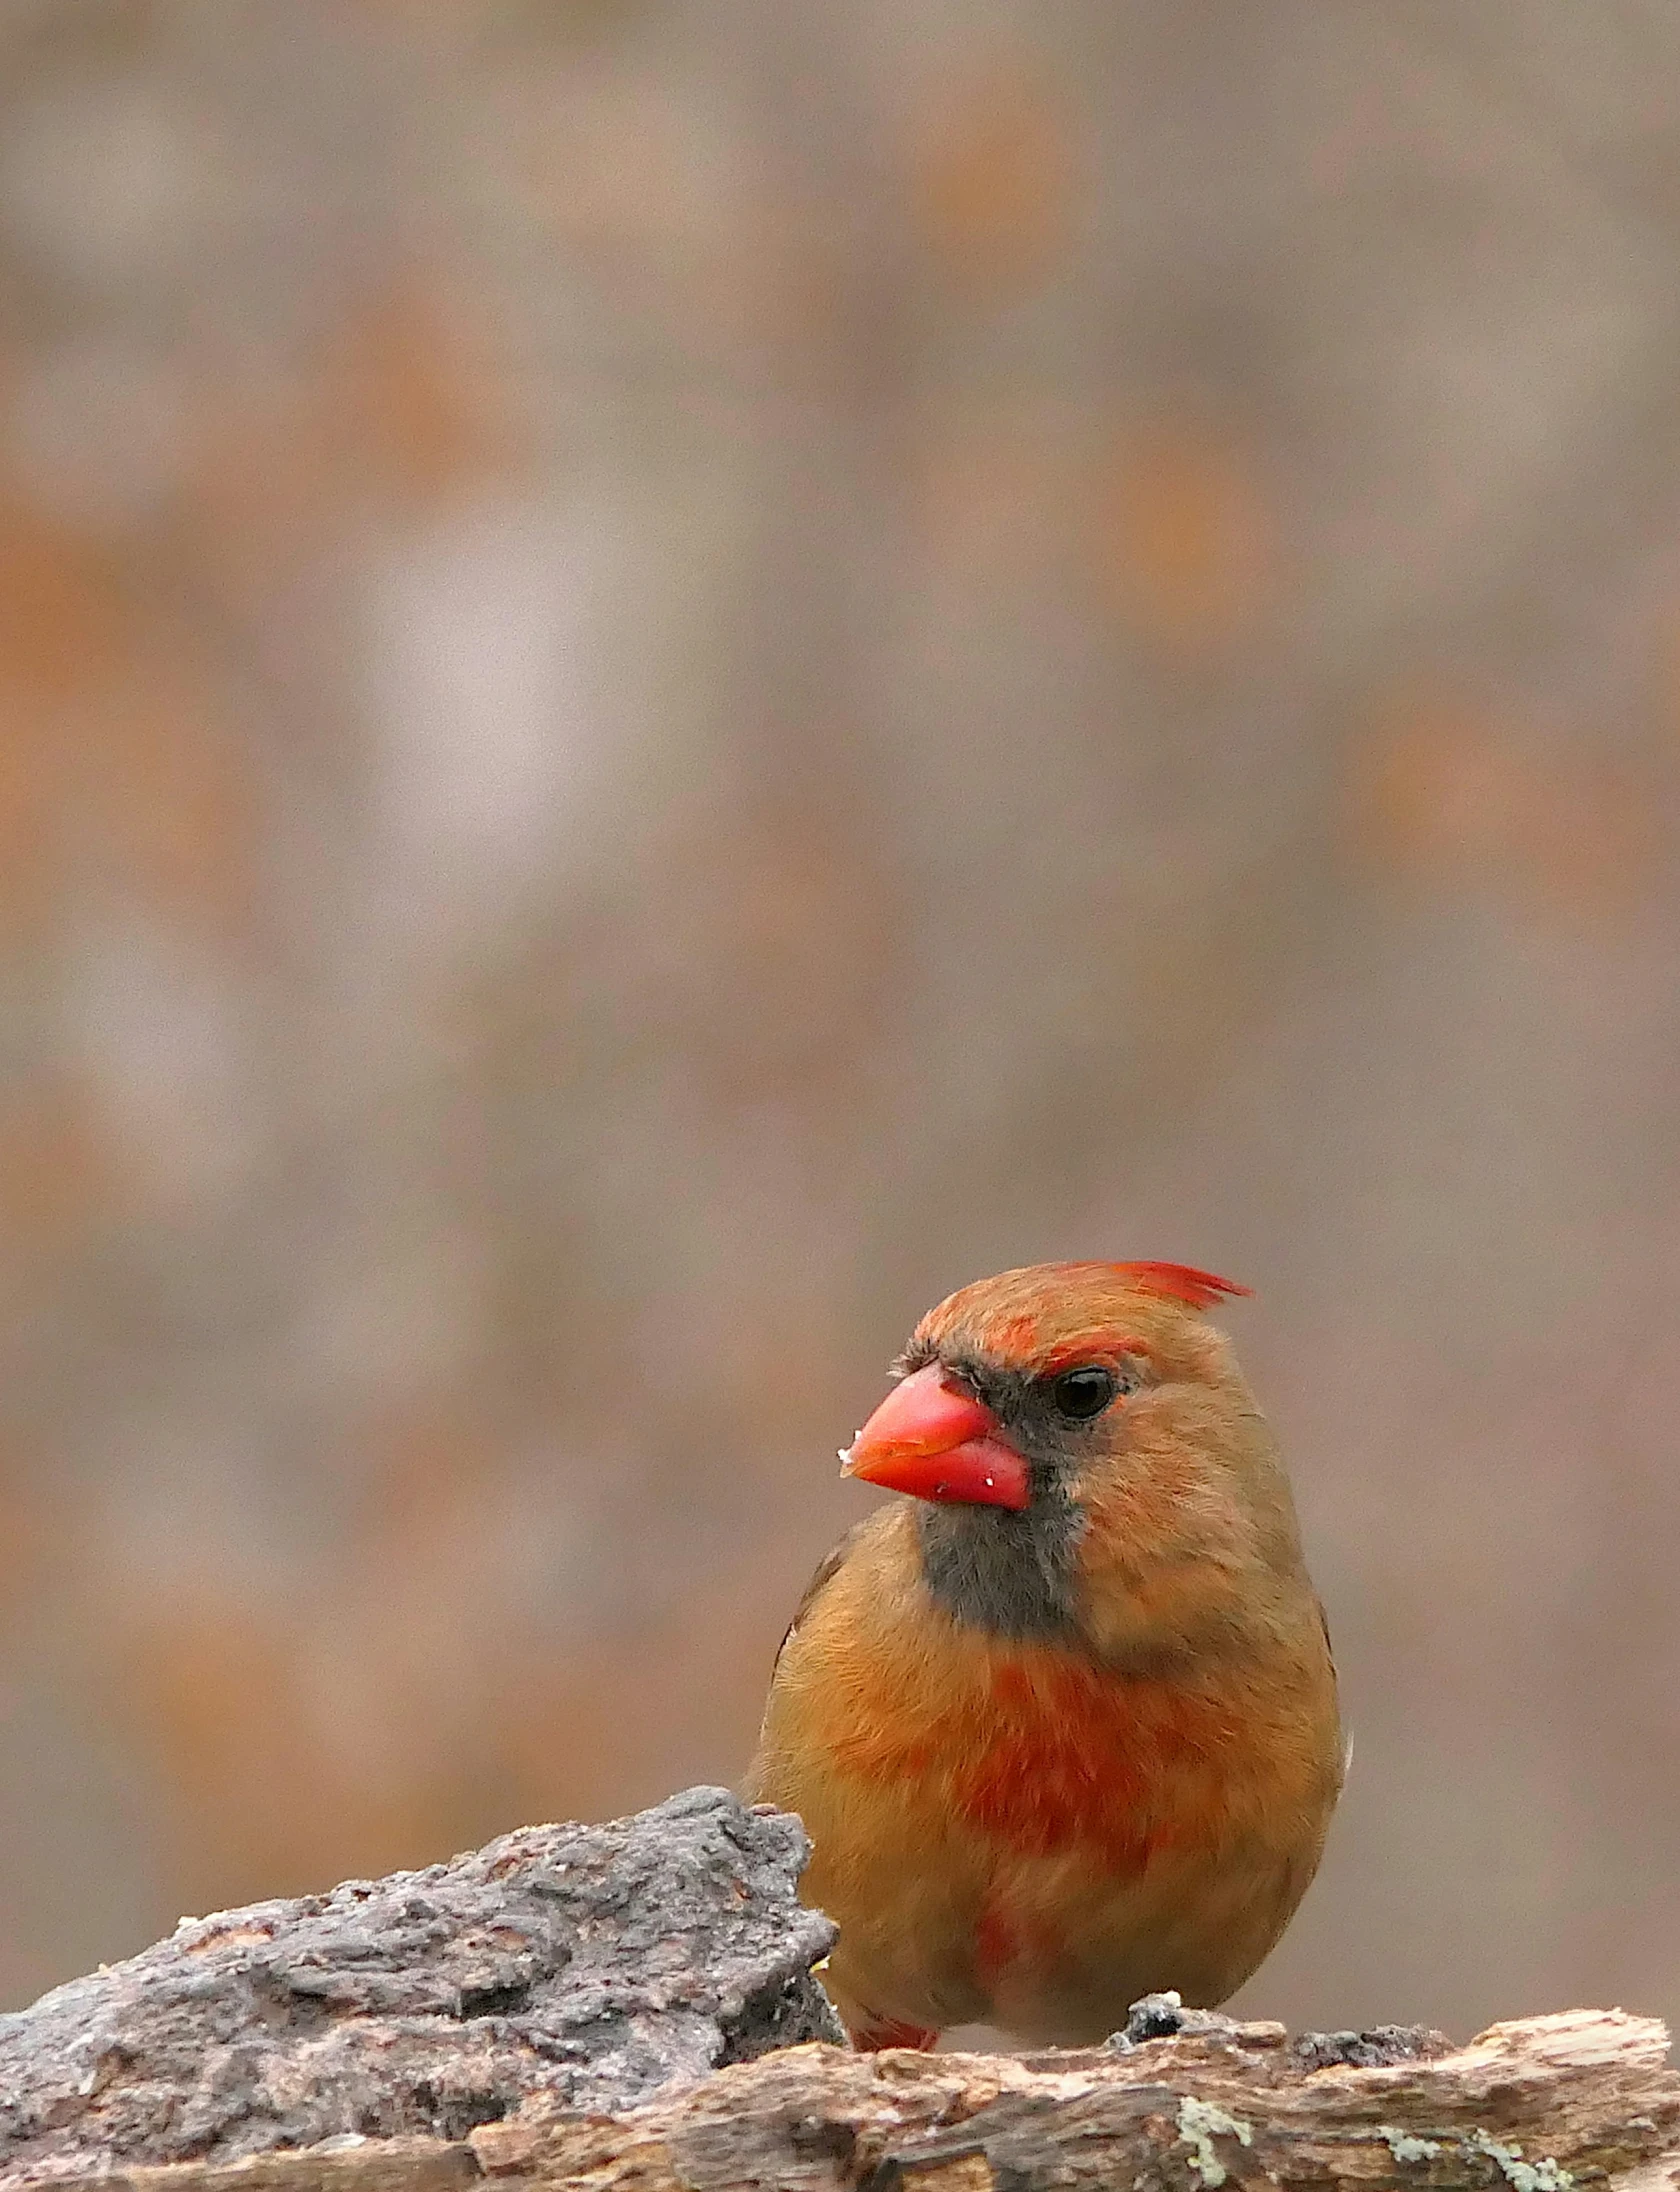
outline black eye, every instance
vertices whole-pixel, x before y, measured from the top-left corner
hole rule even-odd
[[[1065,1417],[1075,1420],[1089,1420],[1107,1408],[1121,1388],[1121,1381],[1114,1371],[1104,1365],[1090,1365],[1063,1372],[1050,1382],[1050,1396],[1055,1409]]]

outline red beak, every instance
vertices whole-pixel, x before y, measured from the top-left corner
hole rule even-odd
[[[1004,1437],[994,1412],[960,1387],[946,1383],[943,1368],[937,1362],[911,1374],[889,1393],[842,1456],[843,1474],[918,1497],[945,1502],[991,1504],[1019,1510],[1030,1504],[1030,1474],[1026,1460]]]

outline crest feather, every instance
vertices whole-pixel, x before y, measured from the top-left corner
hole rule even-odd
[[[1198,1269],[1167,1262],[1142,1261],[1116,1264],[1114,1268],[1128,1277],[1140,1290],[1179,1301],[1198,1311],[1210,1309],[1227,1297],[1248,1296],[1254,1291],[1246,1286]]]

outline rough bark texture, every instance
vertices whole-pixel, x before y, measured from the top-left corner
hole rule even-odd
[[[1081,2187],[1160,2192],[1315,2192],[1337,2184],[1378,2192],[1668,2192],[1680,2179],[1680,2081],[1667,2066],[1667,2032],[1657,2021],[1589,2010],[1495,2026],[1462,2050],[1420,2033],[1313,2035],[1291,2046],[1280,2026],[1200,2019],[1185,2034],[1128,2047],[1030,2057],[858,2055],[812,2044],[727,2069],[630,2111],[580,2116],[543,2097],[460,2141],[342,2142],[332,2149],[79,2179],[89,2192],[437,2192],[474,2186],[480,2192],[771,2192],[1075,2192]]]
[[[795,1818],[748,1810],[722,1789],[693,1789],[625,1822],[526,1828],[447,1864],[181,1923],[173,1936],[132,1959],[57,1989],[25,2012],[0,2019],[0,2181],[8,2185],[95,2167],[226,2160],[351,2134],[380,2139],[427,2133],[446,2155],[474,2127],[500,2119],[534,2093],[579,2110],[627,2109],[663,2086],[792,2042],[842,2035],[809,1967],[832,1943],[833,1926],[794,1899],[808,1844]]]
[[[1113,2052],[1049,2052],[1033,2058],[850,2056],[816,2045],[717,2075],[684,2093],[605,2122],[529,2116],[476,2132],[466,2144],[488,2181],[628,2192],[722,2192],[723,2187],[1016,2192],[1083,2187],[1166,2192],[1318,2192],[1335,2183],[1403,2192],[1462,2187],[1491,2192],[1565,2192],[1594,2180],[1655,2192],[1661,2160],[1680,2161],[1680,2082],[1667,2067],[1667,2031],[1656,2021],[1583,2011],[1495,2027],[1460,2051],[1427,2034],[1315,2035],[1291,2048],[1281,2026],[1198,2019],[1202,2029]],[[327,2180],[305,2175],[289,2182],[301,2192]],[[180,2182],[169,2192],[221,2192]]]
[[[1105,2048],[1024,2056],[855,2055],[839,2044],[796,2044],[838,2030],[809,1968],[833,1930],[793,1899],[806,1844],[796,1820],[744,1809],[722,1790],[693,1790],[627,1822],[523,1830],[446,1866],[181,1924],[173,1939],[0,2022],[0,2186],[95,2192],[542,2192],[771,2192],[1030,2192],[1116,2186],[1146,2192],[1318,2192],[1337,2184],[1399,2192],[1680,2192],[1680,2088],[1661,2023],[1584,2010],[1494,2027],[1464,2048],[1418,2028],[1307,2035],[1180,2009],[1174,1996],[1149,1996]]]

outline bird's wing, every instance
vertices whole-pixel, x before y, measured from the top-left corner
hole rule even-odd
[[[1329,1662],[1333,1687],[1337,1682],[1337,1670],[1327,1615],[1321,1599],[1316,1604]],[[1353,1734],[1350,1729],[1345,1736],[1341,1766],[1341,1785],[1345,1786],[1353,1754]]]
[[[778,1648],[772,1671],[772,1681],[787,1646],[817,1598],[848,1558],[860,1537],[875,1517],[867,1517],[850,1527],[831,1549],[814,1572],[799,1602]]]

